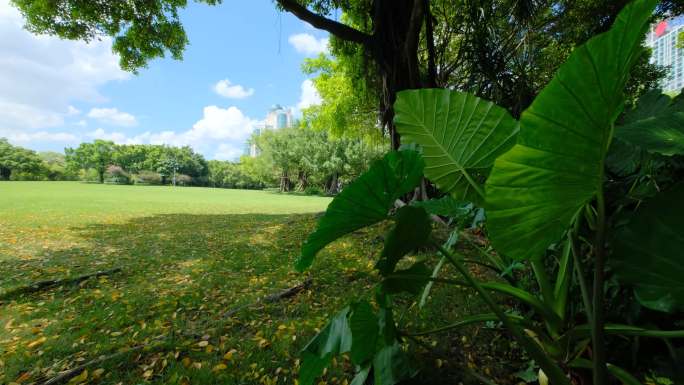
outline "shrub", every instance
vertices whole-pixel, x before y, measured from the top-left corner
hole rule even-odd
[[[177,185],[186,186],[192,185],[193,179],[193,178],[187,175],[183,174],[177,174],[176,177],[176,181]]]
[[[317,195],[321,196],[325,194],[324,193],[319,187],[315,186],[308,186],[304,191],[305,194],[308,195]]]
[[[141,184],[160,185],[162,182],[162,178],[160,174],[155,172],[146,170],[143,170],[134,176],[134,184]]]
[[[119,184],[130,184],[130,176],[124,169],[119,166],[113,165],[109,165],[106,170],[106,181],[110,183]]]

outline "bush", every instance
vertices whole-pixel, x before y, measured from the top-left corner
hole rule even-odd
[[[110,183],[121,184],[129,184],[131,180],[129,175],[124,169],[119,166],[113,165],[109,165],[106,170],[106,176],[105,180]]]
[[[309,195],[316,195],[320,196],[325,195],[323,190],[316,186],[310,186],[306,188],[305,187],[304,194]]]
[[[177,174],[176,177],[176,181],[177,185],[186,186],[192,185],[193,179],[193,178],[187,175],[183,174]]]
[[[92,182],[99,182],[99,176],[96,170],[92,169],[89,169],[85,170],[81,169],[79,173],[79,179],[83,181]]]
[[[160,185],[162,182],[162,178],[160,174],[152,171],[144,170],[133,176],[134,184],[139,184]]]

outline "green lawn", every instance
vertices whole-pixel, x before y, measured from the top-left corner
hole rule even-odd
[[[307,274],[295,273],[292,267],[302,242],[315,226],[315,213],[323,211],[331,199],[258,191],[85,184],[73,182],[1,182],[0,187],[0,383],[39,384],[60,372],[101,357],[126,352],[90,367],[71,382],[107,384],[294,384],[299,365],[298,352],[331,315],[353,300],[369,295],[378,279],[373,267],[383,241],[377,229],[359,231],[325,248]],[[489,344],[492,334],[479,329],[423,340],[433,348],[419,352],[419,361],[428,366],[416,383],[440,384],[446,378],[462,380],[458,367],[485,367],[501,358],[485,356],[483,361],[468,348],[473,332]],[[451,288],[435,287],[432,306],[416,313],[414,297],[397,298],[399,308],[414,310],[399,317],[404,328],[423,329],[453,321],[456,313],[480,305],[464,292]],[[27,294],[15,290],[39,281],[74,277],[119,267],[120,273]],[[259,303],[261,298],[303,282],[308,277],[313,278],[311,288],[294,297],[274,303]],[[322,384],[347,384],[353,369],[349,361],[341,358],[327,373]],[[244,308],[228,316],[227,311],[257,302],[257,306]]]
[[[316,222],[310,213],[323,211],[331,199],[318,197],[292,196],[258,191],[106,185],[48,182],[7,182],[0,185],[0,383],[30,383],[53,376],[56,372],[120,350],[145,344],[150,347],[89,368],[87,380],[103,383],[292,383],[297,366],[296,353],[332,311],[341,307],[346,287],[334,284],[346,270],[351,276],[369,268],[357,258],[335,259],[329,269],[315,269],[312,289],[286,301],[245,309],[230,317],[223,316],[229,310],[301,282],[306,278],[290,268],[303,238]],[[73,286],[66,286],[28,295],[13,293],[12,289],[38,281],[76,276],[120,266],[123,272]]]

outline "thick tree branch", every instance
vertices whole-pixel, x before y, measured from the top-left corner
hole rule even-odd
[[[433,26],[433,17],[430,8],[430,0],[423,0],[424,8],[424,14],[426,30],[426,40],[428,55],[428,86],[433,88],[437,86],[437,73],[435,59],[435,50]]]
[[[300,5],[296,0],[276,0],[279,5],[285,10],[291,13],[300,19],[307,22],[316,28],[324,30],[343,40],[350,41],[366,45],[370,43],[371,36],[356,29],[338,22],[319,15],[309,10],[304,6]]]
[[[420,70],[419,70],[417,53],[420,39],[420,35],[424,17],[425,16],[423,2],[422,0],[414,0],[412,9],[404,47],[406,57],[408,58],[409,71],[408,75],[410,79],[411,87],[420,87]]]

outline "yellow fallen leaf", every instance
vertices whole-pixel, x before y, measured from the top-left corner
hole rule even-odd
[[[221,363],[213,367],[212,371],[216,372],[221,371],[226,369],[228,367],[225,364]]]
[[[105,369],[101,368],[97,368],[99,369],[94,370],[92,374],[92,376],[95,380],[96,379],[100,378],[105,371]]]
[[[145,371],[142,376],[147,379],[148,378],[152,376],[153,374],[153,370],[151,369],[149,369]]]
[[[39,346],[43,344],[47,341],[47,338],[44,336],[41,337],[33,341],[28,344],[27,345],[28,348],[31,349],[35,347]]]
[[[200,341],[197,345],[200,347],[205,347],[210,343],[207,341]]]
[[[186,357],[181,360],[183,361],[181,361],[184,367],[187,368],[192,364],[192,362],[189,357]]]
[[[229,350],[231,351],[226,352],[224,356],[223,357],[225,360],[230,361],[233,359],[233,355],[238,351],[234,349]]]

